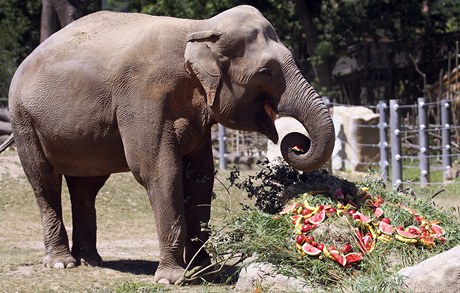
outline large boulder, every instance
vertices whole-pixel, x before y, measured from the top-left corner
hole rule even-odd
[[[430,293],[441,292],[445,293],[452,292],[460,292],[460,246],[455,247],[455,248],[432,257],[414,266],[402,269],[397,273],[404,278],[405,284],[411,292],[432,292]]]
[[[236,285],[236,289],[240,292],[253,292],[256,286],[260,286],[265,288],[269,288],[274,292],[322,292],[317,289],[312,289],[304,280],[286,276],[276,272],[276,268],[274,265],[266,263],[252,263],[245,267],[240,271],[239,278]]]
[[[380,150],[378,146],[379,142],[379,129],[377,128],[379,121],[379,115],[375,113],[371,110],[365,107],[359,106],[335,106],[333,109],[333,118],[336,135],[336,139],[332,159],[332,170],[366,171],[371,168],[374,164],[379,162],[380,156]]]

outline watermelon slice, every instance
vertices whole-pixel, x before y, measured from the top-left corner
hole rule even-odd
[[[347,260],[345,256],[338,251],[336,250],[329,250],[329,252],[331,256],[331,258],[340,264],[340,265],[345,266],[347,264]]]
[[[405,230],[411,233],[416,234],[418,235],[422,233],[421,229],[415,226],[407,226]]]
[[[415,210],[408,207],[400,203],[397,205],[402,209],[409,212],[410,213],[415,216],[419,216],[419,213]]]
[[[397,234],[401,236],[406,238],[413,239],[418,237],[418,235],[405,230],[401,228],[397,228],[399,229],[396,229]]]
[[[308,255],[314,256],[318,255],[323,251],[308,243],[304,243],[302,246],[302,250]]]
[[[363,249],[364,247],[365,251],[369,253],[373,251],[375,247],[375,242],[371,235],[365,235],[362,240],[363,244]]]
[[[420,243],[421,243],[426,247],[431,248],[435,246],[434,239],[431,237],[423,237],[419,239]]]
[[[297,204],[293,202],[291,203],[286,205],[280,213],[281,214],[283,214],[290,213],[296,209],[297,205]]]
[[[395,229],[393,226],[383,221],[380,221],[379,224],[379,230],[383,233],[387,235],[392,235]]]
[[[363,223],[369,223],[371,220],[362,213],[358,211],[357,212],[353,214],[353,219],[355,219],[355,221],[361,221]]]
[[[345,255],[346,263],[350,263],[349,264],[361,261],[363,258],[363,257],[361,253],[352,252]]]
[[[432,224],[431,227],[431,228],[434,233],[434,234],[439,235],[445,235],[446,232],[445,231],[442,227],[436,224]]]
[[[384,212],[383,209],[377,207],[377,208],[374,209],[373,213],[376,218],[378,218],[382,217]]]
[[[323,209],[315,214],[315,215],[308,219],[308,221],[312,224],[317,224],[317,225],[321,223],[325,220],[326,216],[325,210]]]

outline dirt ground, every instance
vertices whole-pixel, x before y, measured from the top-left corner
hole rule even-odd
[[[112,175],[98,196],[96,204],[98,219],[98,250],[104,261],[103,267],[98,268],[80,267],[68,270],[52,270],[44,268],[41,263],[44,247],[42,240],[42,229],[39,214],[31,188],[22,170],[17,154],[14,150],[9,150],[0,156],[0,292],[121,292],[132,291],[146,283],[149,289],[137,289],[143,292],[235,292],[233,285],[213,284],[190,285],[181,287],[152,285],[154,273],[158,264],[158,241],[154,227],[153,216],[145,191],[128,173]],[[69,237],[72,231],[69,195],[63,186],[63,209],[64,219]],[[215,218],[220,218],[219,209],[232,203],[227,197],[221,201],[217,200],[214,204]]]

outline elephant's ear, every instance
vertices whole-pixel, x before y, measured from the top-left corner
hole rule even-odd
[[[219,39],[220,33],[212,31],[202,31],[189,34],[187,38],[187,43],[184,55],[187,72],[190,74],[194,73],[200,82],[206,92],[208,105],[212,106],[221,80],[221,70],[215,53],[212,49],[213,44]]]

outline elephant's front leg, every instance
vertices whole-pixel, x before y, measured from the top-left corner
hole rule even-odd
[[[202,266],[209,263],[209,255],[202,247],[209,237],[209,232],[202,229],[202,224],[207,224],[210,219],[210,214],[211,202],[214,178],[214,171],[211,144],[207,143],[205,147],[199,152],[188,156],[184,160],[184,195],[185,215],[187,231],[187,235],[185,251],[185,260],[188,265],[193,258],[193,262],[189,267]]]
[[[154,277],[154,282],[167,283],[175,283],[183,274],[185,266],[183,257],[186,235],[183,195],[182,160],[173,150],[168,149],[159,154],[156,164],[156,171],[145,174],[154,174],[152,177],[144,181],[154,213],[155,222],[159,239],[160,253],[160,262]]]

